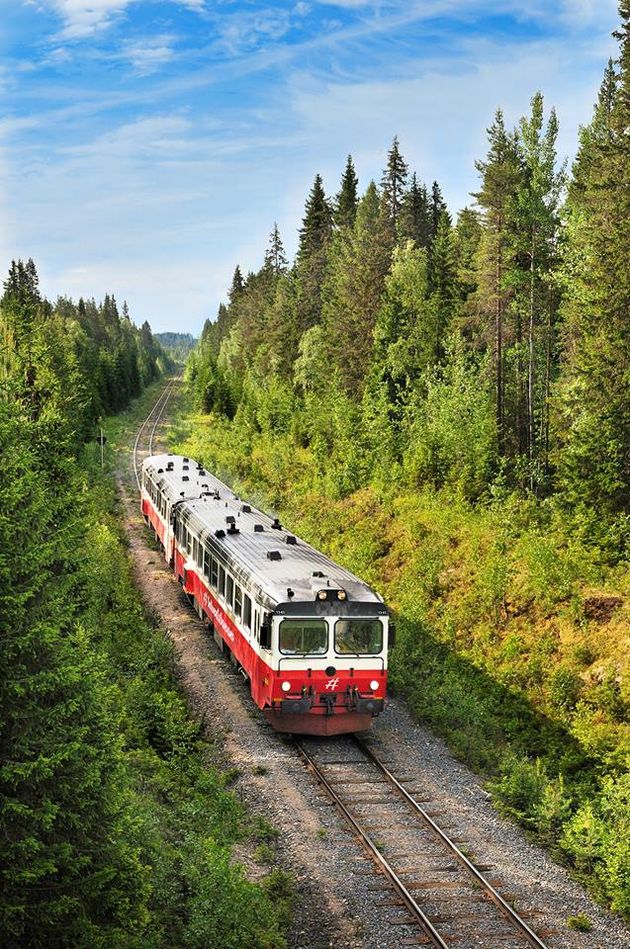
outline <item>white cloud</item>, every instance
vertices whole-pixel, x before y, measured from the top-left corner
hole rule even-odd
[[[175,56],[173,45],[176,38],[168,34],[159,34],[145,39],[132,42],[125,42],[122,47],[120,57],[129,62],[138,75],[148,75],[156,71],[159,67],[172,60]]]
[[[61,17],[64,25],[60,36],[67,39],[84,39],[107,27],[133,3],[143,2],[141,0],[41,0],[52,9]],[[205,0],[172,0],[172,2],[196,12],[202,12],[205,8]]]

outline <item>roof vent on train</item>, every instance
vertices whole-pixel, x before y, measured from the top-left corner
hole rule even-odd
[[[160,474],[164,472],[164,469],[162,468],[158,468],[157,471],[157,473],[161,473]]]
[[[230,523],[227,532],[230,535],[235,535],[240,533],[240,529],[236,527],[235,523]]]
[[[189,469],[189,465],[184,464],[182,470],[184,471],[188,471]]]
[[[312,576],[316,578],[323,578],[326,576],[322,571],[318,570],[319,571],[313,571]]]
[[[183,457],[183,459],[182,459],[184,463],[188,463],[189,462],[189,458],[187,457]]]
[[[225,517],[225,519],[226,523],[231,524],[235,524],[236,519],[233,515],[229,515]]]
[[[189,477],[188,475],[184,475],[183,477],[182,475],[182,481],[189,481]]]
[[[271,527],[273,529],[281,530],[282,529],[282,525],[279,519],[278,518],[274,518],[272,522]]]
[[[225,537],[225,531],[222,529],[217,529],[215,532],[215,536],[220,539]]]
[[[244,513],[251,513],[251,506],[248,504],[243,504],[241,507],[241,512]]]
[[[297,545],[297,540],[295,536],[290,534],[286,536],[285,541],[288,545]]]
[[[268,550],[267,553],[267,559],[273,561],[277,561],[282,559],[280,551],[276,550]]]
[[[170,460],[167,464],[167,466],[166,470],[169,471],[173,471],[174,469],[174,463],[171,461]]]
[[[263,532],[265,527],[261,524],[257,523],[255,524],[254,525],[254,532]]]

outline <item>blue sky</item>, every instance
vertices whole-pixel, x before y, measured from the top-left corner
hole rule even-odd
[[[393,135],[398,134],[403,154],[422,180],[438,179],[453,213],[470,202],[478,181],[473,162],[486,153],[485,131],[500,104],[510,125],[528,110],[531,95],[539,88],[560,118],[559,152],[573,157],[579,123],[588,122],[606,60],[615,53],[616,0],[292,0],[4,0],[0,41],[0,88],[3,103],[0,126],[0,267],[6,272],[12,257],[34,257],[46,295],[103,296],[106,291],[127,300],[136,323],[147,318],[155,330],[198,331],[224,297],[236,262],[245,270],[259,268],[270,230],[277,219],[288,253],[294,254],[305,199],[316,171],[322,173],[327,193],[335,194],[348,152],[353,154],[362,189],[380,174]]]

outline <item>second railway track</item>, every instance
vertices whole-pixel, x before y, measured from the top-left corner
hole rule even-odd
[[[152,454],[157,428],[164,415],[166,409],[174,390],[179,384],[179,379],[172,379],[167,383],[144,420],[138,428],[133,448],[133,468],[138,491],[140,490],[140,477],[144,458]]]
[[[418,935],[401,940],[401,945],[429,945],[443,949],[451,947],[500,949],[546,949],[546,944],[498,891],[496,887],[437,823],[418,798],[421,792],[411,793],[361,738],[349,738],[329,742],[296,740],[299,753],[350,825],[397,894],[397,904],[405,911],[407,924],[418,929]]]

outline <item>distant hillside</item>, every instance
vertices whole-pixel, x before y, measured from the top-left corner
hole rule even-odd
[[[168,332],[154,334],[154,338],[158,340],[163,348],[175,359],[181,362],[185,362],[189,354],[195,347],[197,340],[190,334]]]

